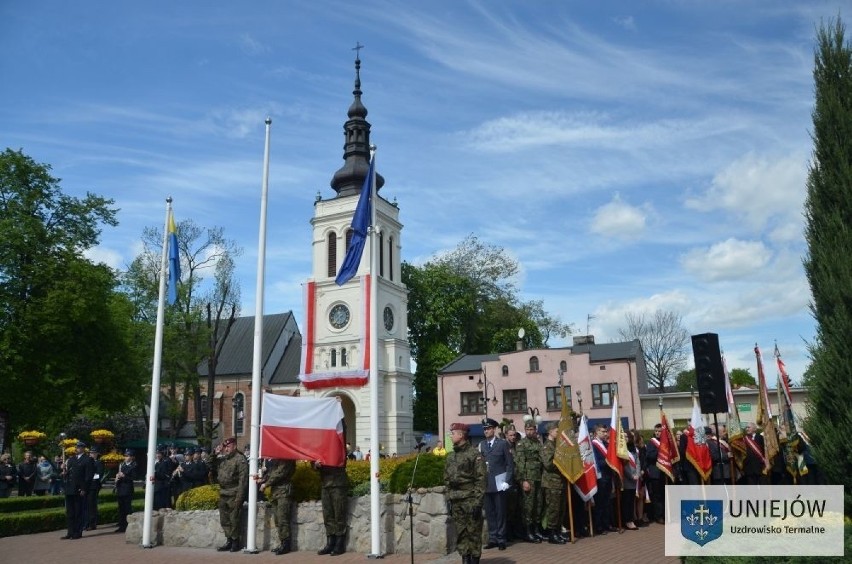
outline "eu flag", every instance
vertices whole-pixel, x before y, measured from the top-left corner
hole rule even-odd
[[[168,254],[169,270],[168,297],[168,301],[169,305],[173,305],[177,299],[177,285],[180,279],[180,261],[176,227],[172,211],[169,215],[168,230],[169,234],[168,238],[169,250]]]
[[[357,272],[361,259],[366,240],[367,232],[371,220],[372,192],[374,177],[375,156],[373,156],[360,194],[351,225],[353,234],[343,262],[336,278],[336,283],[341,286],[351,279]]]

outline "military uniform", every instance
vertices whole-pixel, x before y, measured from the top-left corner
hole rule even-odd
[[[521,493],[523,520],[526,530],[525,539],[529,542],[541,542],[535,536],[535,528],[540,522],[540,509],[539,505],[542,470],[541,450],[542,446],[538,440],[523,437],[517,445],[515,455],[515,470]],[[524,491],[524,482],[529,483],[529,491]]]
[[[214,482],[220,484],[220,494],[218,506],[220,517],[220,523],[224,533],[228,540],[227,549],[234,551],[239,550],[239,542],[241,531],[241,511],[248,485],[248,466],[245,456],[236,450],[232,450],[228,455],[211,457],[211,470]]]
[[[115,490],[117,497],[119,518],[117,532],[125,532],[128,525],[127,516],[133,512],[132,507],[132,499],[134,491],[134,479],[137,468],[136,462],[132,458],[128,461],[122,462],[119,467],[116,477],[115,484]],[[125,456],[133,456],[132,451],[126,451]]]
[[[556,449],[556,442],[548,437],[541,449],[542,475],[541,483],[543,491],[543,508],[549,534],[548,541],[552,544],[564,544],[564,540],[560,536],[562,520],[566,501],[565,492],[565,480],[559,470],[554,463],[554,457]]]
[[[468,442],[455,446],[453,451],[447,454],[444,473],[444,480],[447,487],[447,498],[450,516],[455,524],[457,536],[456,543],[457,549],[462,556],[464,564],[478,564],[481,556],[483,517],[482,511],[487,481],[487,472],[484,459],[477,449]]]
[[[321,484],[321,499],[324,525],[326,530],[327,544],[317,554],[344,554],[346,547],[347,519],[349,482],[344,459],[344,465],[338,467],[322,465],[318,466]]]
[[[270,502],[278,532],[280,544],[275,553],[279,555],[289,553],[291,549],[291,533],[290,528],[291,514],[294,498],[291,481],[296,469],[296,463],[292,460],[272,460],[267,463],[268,473],[265,482],[271,489]]]

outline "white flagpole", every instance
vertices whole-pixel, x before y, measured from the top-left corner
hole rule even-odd
[[[244,552],[257,554],[256,539],[257,500],[258,494],[257,485],[254,481],[258,474],[258,459],[260,435],[259,431],[261,403],[262,341],[264,302],[265,262],[266,234],[270,142],[271,118],[267,117],[265,121],[266,127],[260,218],[257,271],[252,382],[251,422],[249,472],[250,480],[248,496],[248,514],[246,547]]]
[[[378,296],[378,271],[377,260],[379,253],[376,242],[377,236],[377,222],[376,165],[375,160],[376,146],[372,144],[370,148],[373,173],[370,181],[371,201],[370,276],[371,280],[370,291],[370,359],[369,376],[371,411],[370,420],[370,434],[371,460],[370,464],[371,480],[371,557],[379,558],[383,556],[381,549],[380,494],[379,472],[380,464],[379,406],[378,355],[378,328],[377,317],[378,306],[377,302]]]
[[[154,496],[154,466],[158,426],[160,385],[162,358],[162,349],[164,318],[166,281],[168,262],[169,221],[172,211],[171,204],[173,198],[167,197],[167,202],[163,236],[163,246],[160,269],[157,317],[156,322],[149,417],[148,449],[146,469],[145,496],[142,542],[142,548],[152,548],[152,516]]]

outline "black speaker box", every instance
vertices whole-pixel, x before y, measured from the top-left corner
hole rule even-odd
[[[719,344],[718,335],[713,332],[691,336],[696,372],[696,387],[698,391],[700,407],[703,414],[718,413],[727,413],[727,404],[725,386],[725,374]]]

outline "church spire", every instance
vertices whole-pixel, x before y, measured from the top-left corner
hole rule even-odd
[[[330,184],[339,196],[347,196],[359,194],[369,170],[370,125],[366,118],[368,112],[361,100],[362,93],[361,89],[360,70],[361,63],[359,55],[360,49],[364,47],[356,43],[355,80],[353,93],[354,99],[348,110],[348,119],[344,125],[344,164],[334,175]],[[384,180],[381,175],[376,174],[376,180],[377,190],[383,186]]]

